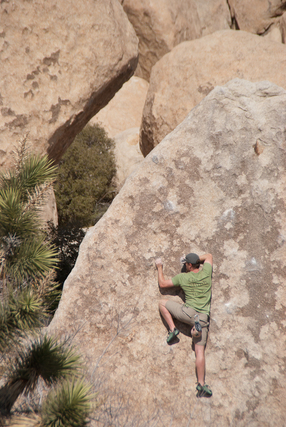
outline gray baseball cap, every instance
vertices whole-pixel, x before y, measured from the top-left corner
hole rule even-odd
[[[182,261],[184,263],[190,263],[194,265],[194,264],[198,264],[199,262],[199,256],[197,254],[193,253],[189,253]]]

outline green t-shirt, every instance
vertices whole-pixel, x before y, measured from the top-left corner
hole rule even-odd
[[[185,302],[186,306],[191,307],[197,311],[201,313],[205,313],[209,315],[210,312],[211,294],[212,266],[209,263],[205,262],[202,269],[197,273],[190,272],[186,273],[181,273],[172,278],[173,286],[180,286],[183,290],[185,294]]]

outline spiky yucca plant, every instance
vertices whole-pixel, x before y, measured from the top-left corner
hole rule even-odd
[[[32,283],[32,288],[36,290],[37,293],[42,300],[44,305],[49,313],[52,314],[56,309],[60,300],[61,294],[60,283],[55,280],[56,276],[56,271],[53,269],[48,272],[45,276],[40,278]]]
[[[31,156],[27,156],[26,143],[25,139],[17,152],[17,160],[14,168],[7,173],[0,175],[0,222],[1,264],[0,268],[1,276],[14,285],[18,286],[23,282],[42,276],[52,268],[58,263],[57,252],[54,246],[48,244],[45,240],[45,236],[42,231],[39,216],[39,210],[47,189],[56,180],[57,169],[47,157]]]
[[[6,262],[3,271],[8,279],[16,284],[23,282],[28,282],[32,279],[34,280],[37,278],[42,277],[56,266],[58,262],[58,250],[52,245],[45,241],[45,236],[34,237],[32,236],[21,242],[12,255],[7,254],[5,260]]]
[[[39,414],[32,413],[27,416],[23,416],[19,415],[11,417],[9,421],[9,427],[43,427],[41,420],[41,418]],[[0,427],[2,427],[1,423],[0,422]],[[6,427],[5,424],[4,427]]]
[[[20,394],[32,392],[37,384],[39,378],[41,377],[47,385],[51,385],[62,379],[74,374],[75,370],[79,368],[79,358],[72,349],[68,348],[64,343],[57,343],[55,339],[47,336],[34,339],[30,339],[30,343],[24,342],[22,348],[19,348],[15,358],[10,360],[10,366],[8,367],[7,380],[5,384],[0,390],[0,414],[5,415],[10,413],[12,407]]]
[[[91,386],[86,384],[81,380],[74,379],[70,381],[66,381],[50,392],[42,408],[41,414],[42,418],[42,425],[45,427],[82,427],[86,425],[88,421],[88,416],[91,410],[91,401],[93,397],[91,393]]]
[[[15,343],[22,336],[24,331],[36,328],[42,325],[42,321],[47,317],[47,311],[39,294],[32,287],[22,289],[14,290],[10,288],[2,303],[0,300],[0,351],[3,352],[7,349],[11,348]]]

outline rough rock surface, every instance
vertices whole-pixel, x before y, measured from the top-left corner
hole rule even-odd
[[[140,134],[140,145],[143,155],[147,154],[170,132],[183,120],[191,109],[196,105],[217,85],[224,85],[230,80],[237,77],[252,81],[269,80],[280,86],[286,88],[286,75],[284,71],[286,64],[286,45],[269,41],[262,37],[242,31],[225,30],[211,34],[200,39],[182,43],[167,54],[153,67],[147,96],[144,108]]]
[[[0,35],[1,68],[0,73],[0,102],[1,106],[0,125],[0,166],[9,162],[8,153],[16,142],[28,133],[35,152],[48,152],[51,158],[58,160],[79,132],[90,119],[94,115],[109,102],[125,81],[129,79],[137,66],[138,56],[138,41],[133,28],[127,18],[118,0],[53,0],[17,1],[7,0],[0,3],[0,14],[1,18]]]
[[[281,0],[228,0],[228,5],[229,3],[232,18],[234,19],[236,24],[236,28],[241,30],[250,32],[258,34],[262,34],[268,29],[271,24],[272,20],[270,18],[274,11],[281,6]]]
[[[200,23],[202,32],[202,36],[204,36],[220,30],[226,29],[230,29],[231,25],[231,19],[230,10],[226,1],[224,0],[194,0],[196,5]]]
[[[280,21],[280,25],[282,40],[283,43],[286,44],[286,13],[284,13],[281,17]]]
[[[116,164],[116,176],[115,180],[118,190],[122,187],[125,181],[130,174],[137,168],[144,158],[141,152],[139,144],[139,127],[129,129],[115,136],[114,140],[115,142],[115,151],[114,149]]]
[[[286,90],[268,82],[255,83],[236,79],[221,87],[217,87],[193,110],[179,126],[162,141],[129,178],[105,215],[87,234],[83,241],[75,267],[65,283],[61,302],[49,330],[65,335],[69,333],[80,347],[92,377],[105,373],[110,389],[119,389],[128,396],[135,412],[139,408],[153,414],[156,409],[163,424],[179,427],[193,424],[199,427],[212,426],[260,427],[286,424],[285,404],[286,296],[286,173],[285,169],[286,153],[285,129],[286,117]],[[166,329],[158,313],[157,302],[160,297],[154,261],[158,256],[164,256],[166,277],[171,277],[180,270],[179,256],[190,251],[201,253],[212,252],[214,257],[213,292],[210,331],[207,349],[207,382],[213,388],[213,398],[204,400],[195,398],[194,356],[188,331],[181,326],[180,342],[171,346],[166,345]]]
[[[146,0],[123,0],[121,3],[128,17],[134,28],[139,39],[139,63],[135,74],[147,80],[149,80],[151,70],[153,66],[164,54],[168,52],[175,46],[185,40],[191,40],[200,37],[202,34],[199,18],[194,0],[158,0],[154,1]]]
[[[268,40],[280,43],[282,42],[284,43],[283,37],[284,32],[283,23],[282,17],[280,20],[272,24],[268,31],[263,37]]]
[[[103,126],[107,132],[109,137],[113,137],[118,134],[128,129],[140,127],[143,109],[149,84],[143,78],[132,76],[115,95],[106,107],[105,107],[91,119],[90,124],[94,124],[97,123]]]
[[[54,192],[52,188],[49,188],[46,195],[40,210],[40,219],[42,222],[43,227],[45,227],[46,226],[48,222],[50,222],[56,227],[58,224],[58,214],[57,209],[56,200]]]

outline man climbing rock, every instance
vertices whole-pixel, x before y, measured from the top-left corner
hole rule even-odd
[[[184,292],[185,296],[185,304],[165,299],[160,300],[159,305],[159,310],[169,327],[169,332],[167,338],[167,344],[171,343],[180,332],[175,326],[173,318],[177,319],[182,322],[188,324],[192,327],[191,332],[195,351],[196,361],[196,369],[198,384],[196,388],[200,397],[209,397],[213,394],[208,385],[205,384],[205,348],[207,340],[211,299],[211,286],[213,258],[211,254],[206,254],[199,256],[191,252],[182,260],[183,264],[182,272],[171,279],[165,279],[163,272],[163,264],[160,258],[155,261],[158,272],[158,282],[160,288],[167,288],[176,286],[180,286]],[[202,270],[199,266],[203,264]]]

